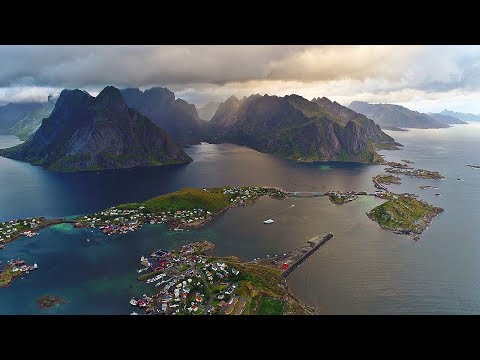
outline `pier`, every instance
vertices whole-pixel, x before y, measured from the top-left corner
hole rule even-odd
[[[312,247],[298,259],[289,266],[281,275],[283,279],[286,279],[292,271],[293,271],[310,256],[316,251],[324,244],[333,237],[333,234],[329,233],[321,239],[318,243],[314,242],[320,237],[318,236],[309,240],[308,241],[308,242]]]

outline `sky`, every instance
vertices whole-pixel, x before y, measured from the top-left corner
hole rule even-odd
[[[324,96],[345,105],[355,100],[377,103],[390,103],[402,105],[421,112],[438,112],[445,109],[480,114],[480,46],[389,46],[385,45],[299,46],[278,45],[274,46],[212,46],[58,46],[0,46],[0,103],[34,101],[46,101],[49,94],[56,95],[64,88],[81,88],[95,95],[105,86],[149,88],[155,86],[166,87],[175,92],[177,96],[200,107],[209,101],[223,101],[231,95],[241,97],[256,93],[282,96],[295,93],[309,99]]]

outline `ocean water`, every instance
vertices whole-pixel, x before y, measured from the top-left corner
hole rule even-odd
[[[480,169],[467,168],[464,164],[480,164],[480,124],[455,125],[448,129],[388,132],[405,147],[398,151],[381,151],[388,160],[410,159],[416,167],[440,171],[446,180],[424,180],[402,176],[403,185],[390,185],[390,190],[415,192],[430,203],[445,208],[445,212],[434,219],[431,226],[417,242],[382,229],[364,214],[380,202],[377,198],[365,197],[341,206],[332,205],[326,198],[290,198],[285,200],[263,199],[253,206],[235,208],[201,229],[177,233],[161,225],[148,225],[138,232],[108,237],[95,229],[74,229],[68,225],[58,225],[41,231],[39,236],[10,243],[0,253],[0,260],[22,258],[39,265],[39,270],[13,282],[8,288],[0,289],[0,314],[127,314],[132,311],[128,301],[133,296],[153,291],[153,286],[140,283],[136,280],[139,257],[159,248],[169,249],[194,241],[209,240],[216,244],[215,253],[221,255],[236,255],[246,259],[278,253],[302,245],[311,237],[331,232],[335,236],[296,270],[289,278],[289,285],[300,298],[326,314],[461,314],[480,313],[480,241],[478,237],[480,208]],[[230,185],[271,185],[295,191],[374,190],[370,177],[382,172],[383,166],[335,163],[323,164],[300,164],[234,145],[201,144],[187,149],[194,163],[172,167],[71,174],[61,174],[0,157],[0,220],[29,216],[63,216],[88,213],[122,202],[139,201],[188,186],[195,187]],[[62,296],[69,302],[47,310],[38,308],[34,299],[46,294]],[[0,135],[0,147],[13,146],[17,139]],[[420,190],[418,185],[431,185],[439,188]],[[262,221],[272,217],[276,223],[266,226]]]

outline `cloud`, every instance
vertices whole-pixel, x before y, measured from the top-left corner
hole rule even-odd
[[[297,93],[308,98],[324,96],[346,103],[354,99],[381,102],[407,103],[414,107],[430,106],[441,99],[447,100],[451,97],[469,99],[474,103],[480,103],[477,95],[480,91],[480,46],[388,46],[379,46],[0,46],[0,102],[37,100],[45,98],[50,92],[65,88],[81,88],[95,94],[106,85],[147,88],[153,86],[166,86],[174,91],[177,95],[200,105],[211,100],[221,101],[231,95],[245,96],[255,92],[282,95]],[[472,111],[479,112],[479,107]]]

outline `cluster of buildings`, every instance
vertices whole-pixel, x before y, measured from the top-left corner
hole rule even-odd
[[[29,273],[30,271],[37,270],[38,266],[35,262],[34,265],[30,265],[26,264],[25,260],[20,260],[16,259],[18,260],[13,260],[9,261],[8,265],[12,266],[11,271],[15,273],[18,272],[23,273],[21,272]]]
[[[29,237],[37,235],[33,230],[39,227],[42,223],[42,219],[30,218],[29,219],[17,220],[13,220],[6,222],[0,222],[0,242],[7,242],[11,240],[15,237],[22,235]]]
[[[198,221],[204,221],[212,212],[199,208],[195,208],[191,210],[164,211],[157,214],[152,214],[144,211],[145,208],[143,206],[136,209],[123,210],[115,208],[108,209],[90,216],[82,216],[79,220],[78,226],[86,226],[94,227],[99,226],[104,233],[109,235],[116,234],[124,234],[130,231],[134,231],[140,229],[144,223],[157,224],[172,222],[178,225],[185,224],[191,224]]]
[[[223,189],[223,194],[233,195],[233,198],[230,199],[231,202],[238,202],[240,203],[255,199],[259,196],[264,195],[268,193],[280,196],[284,196],[283,192],[277,189],[270,188],[254,187],[232,187]]]
[[[236,281],[240,272],[236,269],[229,266],[222,261],[212,260],[199,253],[197,244],[191,244],[182,247],[179,251],[170,251],[159,250],[147,257],[141,257],[141,263],[149,272],[148,276],[142,275],[143,279],[147,277],[146,282],[153,284],[157,293],[149,297],[145,296],[139,299],[134,298],[129,302],[134,306],[143,308],[147,314],[165,314],[169,315],[180,314],[213,314],[219,312],[223,308],[228,308],[228,302],[237,286]],[[140,268],[139,273],[145,270]]]

